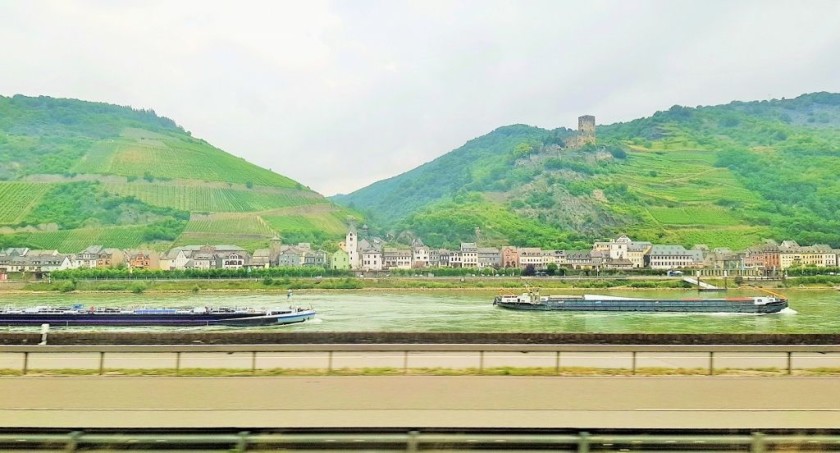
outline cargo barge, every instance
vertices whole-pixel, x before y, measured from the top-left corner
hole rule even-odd
[[[79,304],[71,307],[60,307],[40,306],[25,308],[0,308],[0,326],[35,326],[46,324],[53,326],[100,326],[105,327],[140,326],[261,326],[299,323],[313,318],[316,313],[313,308],[294,307],[275,309],[240,308],[224,307],[201,307],[189,309],[165,308],[136,308],[132,309],[116,308],[83,307]]]
[[[516,310],[551,311],[586,311],[609,312],[695,312],[718,313],[745,313],[762,314],[777,313],[789,306],[786,298],[772,296],[761,296],[702,299],[698,298],[672,299],[665,298],[655,299],[594,295],[557,295],[541,296],[534,291],[517,295],[500,295],[495,297],[493,304],[502,308]]]

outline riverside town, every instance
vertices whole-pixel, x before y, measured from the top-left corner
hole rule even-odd
[[[485,276],[497,273],[545,276],[573,273],[591,275],[603,273],[645,272],[678,275],[685,271],[700,275],[782,278],[790,271],[821,268],[826,271],[837,267],[840,260],[840,250],[824,245],[803,246],[788,240],[778,243],[770,239],[741,251],[697,245],[689,249],[679,245],[635,241],[625,235],[605,241],[597,242],[589,250],[546,250],[536,247],[484,247],[474,242],[463,242],[457,250],[429,248],[416,238],[410,246],[391,246],[379,237],[363,237],[352,227],[334,252],[313,249],[309,243],[286,245],[275,237],[268,248],[258,249],[251,253],[235,245],[193,245],[174,248],[164,253],[151,250],[122,250],[94,244],[77,253],[54,250],[31,250],[27,248],[10,248],[0,251],[0,280],[7,280],[11,274],[21,274],[39,280],[52,272],[76,269],[112,269],[156,271],[208,271],[214,269],[242,271],[280,267],[303,267],[335,274],[375,275],[393,272],[414,272],[433,273],[435,269],[451,268],[472,269]]]

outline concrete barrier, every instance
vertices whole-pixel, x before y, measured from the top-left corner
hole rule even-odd
[[[0,370],[5,374],[23,374],[54,370],[87,370],[102,374],[115,370],[170,369],[174,375],[185,369],[223,369],[256,372],[271,370],[308,370],[312,372],[333,372],[341,370],[392,369],[407,373],[424,369],[464,370],[481,373],[504,368],[534,368],[559,372],[563,370],[580,368],[617,370],[631,374],[650,369],[702,369],[711,374],[728,370],[773,370],[778,373],[794,374],[796,370],[840,369],[840,346],[834,345],[764,345],[570,345],[394,344],[388,345],[362,344],[298,345],[74,345],[0,346]]]
[[[655,345],[840,345],[840,334],[656,334],[640,333],[618,334],[590,333],[522,333],[498,332],[320,332],[253,330],[203,332],[199,331],[147,332],[82,332],[57,328],[50,331],[47,344],[56,345],[212,345],[333,344],[520,344],[543,345],[572,344],[634,345],[646,344]],[[32,345],[41,342],[41,333],[17,332],[0,332],[0,345]]]

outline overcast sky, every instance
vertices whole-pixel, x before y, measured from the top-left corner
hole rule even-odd
[[[840,90],[840,1],[709,0],[687,1],[582,0],[338,1],[0,0],[0,94],[65,97],[152,109],[226,151],[303,183],[324,195],[349,192],[416,167],[498,127],[518,123],[548,128],[576,127],[578,115],[594,114],[599,125],[631,120],[677,104],[691,106],[798,96],[807,92]]]

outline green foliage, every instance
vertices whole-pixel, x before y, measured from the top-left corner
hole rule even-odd
[[[259,221],[260,233],[252,234],[251,228],[243,230],[232,222],[225,224],[217,222],[210,233],[198,228],[183,232],[191,213],[206,215],[221,212],[241,213],[257,219],[256,212],[277,217],[288,215],[307,218],[307,227],[294,233],[303,238],[333,242],[344,235],[343,219],[349,211],[334,206],[318,194],[290,179],[249,163],[191,136],[171,120],[157,116],[153,111],[66,99],[0,96],[0,225],[9,227],[6,234],[0,235],[0,244],[75,252],[95,243],[110,247],[131,248],[145,245],[159,250],[186,240],[193,244],[212,243],[238,244],[248,249],[265,247],[275,232],[266,222]]]
[[[550,131],[523,125],[501,127],[487,135],[472,140],[456,150],[395,178],[377,182],[350,195],[339,195],[332,199],[346,206],[352,205],[380,223],[385,227],[395,224],[409,214],[461,191],[481,190],[487,187],[500,187],[509,186],[516,180],[522,181],[530,178],[531,174],[523,173],[515,174],[510,172],[510,157],[519,146],[520,151],[534,144],[540,144],[553,137]]]
[[[28,214],[31,209],[41,201],[43,196],[50,190],[51,185],[47,184],[40,184],[13,182],[0,182],[0,211],[0,224],[16,224],[20,222],[22,218]]]
[[[4,138],[0,150],[0,179],[13,179],[32,174],[67,174],[96,142],[119,136],[125,127],[138,127],[154,131],[184,133],[171,119],[157,116],[152,110],[137,110],[125,107],[67,99],[56,99],[42,96],[36,98],[17,95],[11,98],[0,96],[0,135]]]
[[[429,246],[457,248],[461,242],[475,241],[475,227],[480,227],[482,244],[493,244],[499,246],[509,244],[524,246],[541,247],[562,249],[583,244],[574,235],[543,224],[537,220],[518,216],[501,205],[486,201],[476,193],[451,201],[444,201],[409,216],[402,227],[406,229],[410,226],[411,230]]]
[[[318,204],[326,204],[327,200],[313,193],[287,189],[246,190],[239,188],[187,185],[128,183],[105,183],[106,190],[126,196],[132,196],[152,205],[199,212],[241,212],[262,211],[288,207],[303,206]]]
[[[422,231],[436,242],[451,243],[457,230],[464,241],[473,233],[466,223],[478,223],[476,218],[447,222],[428,211],[444,207],[450,216],[461,216],[457,208],[447,205],[445,200],[458,200],[459,194],[477,192],[508,206],[509,213],[590,241],[622,233],[646,240],[693,245],[746,247],[766,238],[795,239],[802,243],[840,244],[840,196],[840,146],[840,94],[812,93],[795,99],[732,103],[713,107],[676,107],[630,122],[598,127],[596,143],[576,148],[563,148],[572,132],[560,134],[520,125],[501,128],[476,139],[430,163],[336,200],[374,213],[373,219],[387,228]],[[513,236],[505,237],[511,243],[519,245]]]
[[[243,278],[260,279],[262,285],[267,277],[271,278],[274,286],[282,286],[291,283],[286,279],[278,279],[278,277],[305,277],[309,278],[319,276],[344,277],[350,275],[349,271],[336,270],[313,266],[304,267],[282,267],[258,268],[250,270],[242,269],[212,269],[162,270],[104,268],[85,268],[57,271],[50,274],[55,281],[67,281],[91,279],[103,280],[113,279],[117,280],[132,279],[140,280],[143,282],[133,282],[128,289],[134,292],[136,287],[142,292],[149,288],[145,280],[212,279]],[[193,289],[197,285],[191,285]]]
[[[95,225],[119,225],[139,223],[138,220],[167,220],[166,228],[181,230],[189,217],[189,213],[167,208],[153,207],[131,197],[116,196],[103,191],[100,183],[90,182],[76,182],[53,186],[41,199],[39,204],[19,221],[24,225],[56,224],[60,229],[72,229]]]
[[[131,292],[135,294],[139,294],[143,293],[146,289],[146,285],[142,283],[136,283],[131,286]]]

